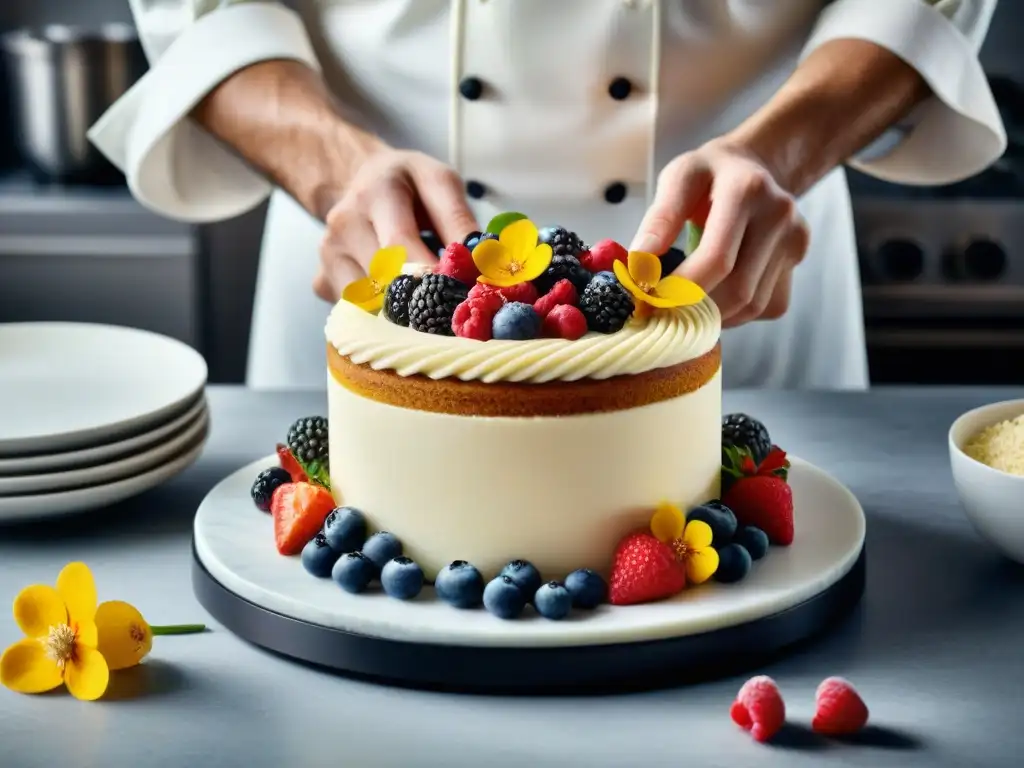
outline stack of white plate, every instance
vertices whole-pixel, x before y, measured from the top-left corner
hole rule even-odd
[[[132,497],[164,482],[189,466],[201,453],[207,434],[209,421],[204,393],[208,369],[201,355],[183,343],[153,333],[113,326],[69,323],[0,323],[0,523],[29,520],[99,508]]]

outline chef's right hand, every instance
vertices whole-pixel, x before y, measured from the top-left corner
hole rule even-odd
[[[401,245],[406,248],[409,261],[433,264],[438,258],[422,243],[419,232],[428,229],[436,232],[445,243],[460,241],[479,227],[466,201],[463,181],[452,168],[423,153],[384,148],[371,155],[359,167],[349,183],[343,196],[331,209],[325,218],[326,232],[320,248],[320,268],[313,285],[316,295],[330,303],[338,301],[346,284],[365,275],[374,253],[383,246]]]

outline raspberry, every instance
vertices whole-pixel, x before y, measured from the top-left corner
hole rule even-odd
[[[586,319],[582,313],[577,307],[566,304],[562,304],[552,308],[544,318],[542,328],[542,334],[547,337],[560,338],[570,340],[576,340],[582,337],[587,331],[587,324]]]
[[[771,739],[781,728],[785,721],[785,706],[780,692],[774,680],[766,676],[755,676],[746,682],[741,688],[730,710],[731,719],[741,727],[750,731],[753,738],[759,742],[765,742]]]
[[[550,291],[539,298],[534,304],[535,311],[543,318],[554,308],[559,305],[578,305],[578,294],[572,282],[567,279],[562,279],[555,284]]]
[[[816,693],[816,709],[812,722],[812,729],[818,733],[828,735],[849,735],[858,731],[866,725],[869,717],[869,711],[859,694],[848,681],[839,677],[831,677],[824,680],[819,686]]]
[[[579,259],[581,263],[585,268],[594,273],[605,271],[613,271],[613,266],[615,261],[627,262],[628,252],[623,246],[611,239],[605,239],[596,243],[588,250],[580,254]]]
[[[480,273],[473,260],[470,250],[461,243],[453,243],[444,250],[435,273],[446,275],[469,285],[475,282]]]
[[[505,303],[520,302],[532,305],[538,298],[537,290],[532,283],[526,282],[506,287],[499,287],[477,282],[470,290],[468,296],[471,300],[487,294],[498,294]]]
[[[495,314],[505,304],[501,296],[495,292],[466,300],[457,306],[453,315],[452,326],[455,336],[474,339],[480,341],[489,341],[492,337],[492,322]]]

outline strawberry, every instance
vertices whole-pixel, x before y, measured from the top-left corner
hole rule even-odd
[[[330,492],[321,486],[306,482],[284,483],[274,491],[271,502],[271,512],[273,517],[275,541],[279,553],[286,556],[300,554],[303,548],[321,529],[327,516],[335,507],[335,502]]]
[[[308,478],[301,466],[297,460],[286,445],[282,444],[276,444],[276,451],[281,467],[289,473],[293,482],[306,482]]]
[[[839,677],[829,677],[820,684],[816,693],[816,709],[812,722],[812,729],[818,733],[828,735],[849,735],[858,731],[866,725],[870,712],[859,694],[847,680]]]
[[[579,259],[584,268],[592,272],[612,271],[615,260],[627,263],[628,252],[622,245],[611,239],[604,239],[591,246],[588,251],[581,253]]]
[[[629,535],[620,542],[615,553],[609,587],[609,601],[615,605],[629,605],[660,600],[679,593],[684,589],[686,581],[684,568],[668,545],[660,541],[648,532],[640,531]]]
[[[772,544],[787,546],[794,541],[794,527],[792,491],[787,481],[789,462],[784,451],[775,445],[761,464],[757,465],[747,450],[733,447],[726,448],[726,463],[722,470],[732,480],[721,501],[734,512],[740,525],[750,525],[764,530]]]
[[[744,683],[730,709],[730,716],[737,725],[751,732],[752,737],[759,742],[767,742],[781,729],[785,721],[785,704],[775,681],[768,676],[756,676]]]
[[[468,248],[461,243],[452,243],[444,251],[435,271],[469,285],[475,282],[480,273]]]

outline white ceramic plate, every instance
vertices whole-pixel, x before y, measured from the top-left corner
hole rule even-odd
[[[696,634],[742,624],[783,611],[817,595],[841,579],[853,567],[861,551],[866,531],[864,512],[852,493],[828,474],[793,456],[789,478],[794,494],[796,538],[789,548],[773,547],[741,583],[729,585],[714,583],[687,590],[675,598],[652,604],[626,607],[604,606],[592,613],[573,613],[574,619],[558,622],[545,620],[529,611],[516,621],[502,621],[481,610],[460,611],[438,601],[429,587],[415,601],[401,602],[378,592],[352,596],[327,579],[317,579],[304,570],[298,557],[280,557],[274,546],[272,517],[256,509],[249,496],[250,484],[261,469],[278,463],[271,456],[233,473],[214,488],[200,506],[194,522],[195,546],[199,559],[213,577],[232,592],[260,606],[283,615],[327,627],[382,638],[450,645],[532,647],[586,645],[652,640]]]
[[[162,442],[153,447],[128,457],[100,465],[67,471],[16,477],[0,477],[0,498],[30,494],[49,493],[106,484],[136,475],[158,466],[180,453],[206,433],[208,426],[208,414],[203,410],[195,421]]]
[[[0,459],[0,483],[7,477],[20,477],[28,475],[59,472],[86,467],[97,466],[151,448],[196,420],[207,409],[205,398],[200,397],[186,412],[151,430],[130,438],[76,451],[19,458]]]
[[[28,522],[78,513],[111,505],[138,495],[159,485],[175,476],[191,465],[201,455],[205,442],[205,438],[191,445],[182,453],[174,457],[168,462],[135,476],[107,484],[61,492],[0,498],[0,524]]]
[[[139,434],[181,413],[204,388],[208,369],[202,355],[181,342],[146,331],[113,326],[67,323],[17,323],[0,325],[0,458],[59,452],[88,447]]]

